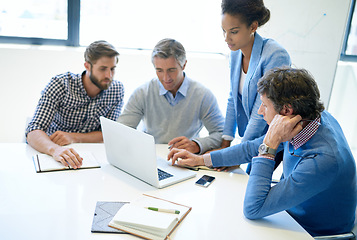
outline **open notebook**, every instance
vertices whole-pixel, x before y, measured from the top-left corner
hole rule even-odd
[[[53,159],[52,156],[45,154],[37,154],[33,156],[33,160],[35,167],[35,169],[37,173],[46,172],[56,171],[67,170],[74,170],[73,168],[64,166],[63,164]],[[81,168],[76,169],[76,170],[92,168],[99,168],[100,166],[96,160],[91,152],[84,151],[82,152],[78,152],[78,153],[83,159]]]

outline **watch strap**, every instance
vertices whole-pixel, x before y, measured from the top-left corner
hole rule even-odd
[[[259,147],[259,154],[263,154],[262,155],[266,154],[270,154],[275,156],[277,151],[278,150],[269,147],[269,146],[264,143],[262,143]]]

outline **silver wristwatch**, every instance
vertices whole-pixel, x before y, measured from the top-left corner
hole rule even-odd
[[[267,154],[271,154],[275,156],[277,151],[278,150],[269,147],[269,146],[264,143],[262,143],[259,147],[258,152],[259,150],[259,154],[263,155]]]

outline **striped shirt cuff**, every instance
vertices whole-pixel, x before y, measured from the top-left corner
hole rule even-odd
[[[212,161],[211,157],[209,153],[202,155],[203,157],[205,166],[210,167],[212,167]]]
[[[271,157],[263,155],[260,155],[252,158],[255,158],[253,159],[258,158],[264,158],[269,159],[273,161],[275,161],[275,159]]]

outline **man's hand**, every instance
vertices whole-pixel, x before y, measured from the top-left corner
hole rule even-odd
[[[228,140],[222,140],[221,147],[220,149],[224,149],[225,148],[230,147],[232,141]]]
[[[62,146],[68,145],[72,143],[76,142],[74,137],[75,135],[71,133],[61,131],[57,131],[50,136],[50,140],[54,142],[54,143],[59,145]]]
[[[193,153],[199,153],[200,151],[200,149],[197,143],[188,139],[187,137],[181,136],[182,137],[177,137],[171,140],[168,144],[168,145],[172,146],[171,148],[185,149],[190,152]]]
[[[236,169],[240,168],[240,165],[234,165],[236,166],[224,167],[220,167],[214,168],[214,170],[220,172],[222,171],[226,172],[230,172]]]
[[[52,156],[56,161],[60,162],[65,166],[67,167],[70,166],[75,169],[80,168],[82,165],[82,160],[83,160],[76,151],[72,148],[69,148],[59,147],[55,149],[52,155]]]
[[[190,167],[197,166],[205,166],[203,156],[194,154],[184,149],[180,149],[174,148],[169,152],[167,159],[172,161],[172,165],[174,165],[177,160],[177,165],[186,166],[192,166]]]
[[[40,152],[45,153],[53,157],[56,161],[60,162],[65,166],[70,166],[75,169],[76,169],[82,166],[82,160],[83,160],[75,150],[71,148],[67,148],[60,146],[60,142],[55,143],[44,131],[40,130],[35,130],[28,133],[27,138],[29,144],[35,149]],[[51,138],[57,136],[57,140],[61,138],[57,135],[66,135],[66,133],[62,134],[58,134],[63,132],[58,131],[52,135]],[[65,145],[64,140],[61,144]]]
[[[281,142],[285,142],[290,140],[298,134],[303,128],[303,127],[300,121],[301,121],[302,117],[300,115],[290,116],[285,116],[278,114],[277,114],[272,121],[269,126],[269,128],[263,142],[273,149],[277,149],[279,145]]]

